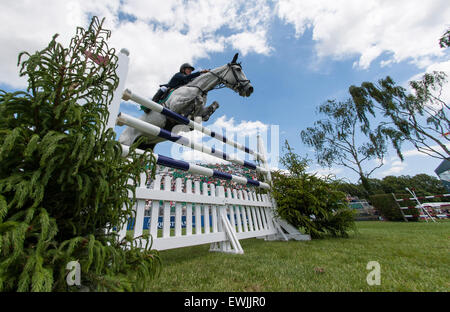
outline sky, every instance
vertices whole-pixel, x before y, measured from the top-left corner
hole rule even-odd
[[[130,62],[126,87],[144,97],[151,98],[159,85],[167,82],[183,63],[188,62],[198,69],[211,69],[228,63],[237,51],[245,73],[256,91],[248,98],[243,98],[229,89],[213,90],[208,95],[208,104],[218,100],[220,107],[205,125],[256,149],[255,135],[258,131],[263,134],[271,168],[284,169],[277,156],[282,155],[282,144],[286,139],[297,154],[314,159],[314,151],[302,143],[299,133],[321,118],[317,113],[317,107],[329,99],[344,101],[349,97],[348,88],[366,81],[375,82],[389,75],[400,85],[408,87],[408,81],[419,78],[426,72],[440,70],[450,75],[450,52],[439,47],[438,40],[450,26],[450,2],[446,0],[366,0],[284,0],[276,1],[262,0],[232,1],[228,0],[200,1],[164,0],[93,0],[89,1],[23,0],[3,0],[0,15],[1,24],[0,31],[0,89],[10,91],[26,88],[26,79],[18,77],[17,56],[22,51],[33,52],[44,48],[55,33],[59,34],[58,40],[66,47],[77,26],[87,27],[93,15],[106,18],[105,26],[113,32],[108,44],[118,50],[126,47],[130,53]],[[373,178],[381,178],[388,175],[413,175],[421,173],[432,175],[441,161],[419,153],[411,145],[403,143],[405,159],[402,163],[391,148],[382,167],[373,173]],[[342,167],[322,168],[312,161],[308,170],[322,175],[331,173],[338,177],[354,183],[358,180],[356,174]],[[193,155],[171,143],[162,143],[155,148],[156,153],[188,161]],[[121,111],[137,117],[142,114],[138,106],[130,102],[122,102]],[[203,140],[205,145],[221,147],[230,153],[235,153],[209,139],[195,136],[195,140]],[[194,160],[216,162],[212,158],[195,154]],[[450,97],[450,88],[447,84],[442,95],[448,104]],[[124,127],[115,127],[119,136]],[[368,164],[375,166],[377,159]]]

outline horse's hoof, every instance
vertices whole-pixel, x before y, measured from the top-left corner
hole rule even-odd
[[[207,108],[207,112],[203,117],[202,115],[202,120],[204,121],[208,121],[210,117],[219,107],[220,106],[218,102],[216,101],[215,101]]]

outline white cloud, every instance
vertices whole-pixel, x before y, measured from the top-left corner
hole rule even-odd
[[[5,83],[15,88],[25,87],[26,81],[18,78],[17,55],[22,50],[33,52],[42,49],[56,32],[61,34],[60,41],[66,45],[74,33],[76,26],[87,26],[91,15],[106,17],[106,26],[112,30],[111,45],[119,50],[124,47],[129,48],[131,62],[127,85],[136,92],[144,96],[152,96],[158,85],[166,82],[183,62],[195,62],[201,58],[208,58],[211,53],[224,51],[228,46],[244,54],[253,53],[268,55],[273,51],[268,38],[268,29],[276,16],[295,26],[297,36],[301,36],[307,28],[311,28],[316,45],[316,52],[320,59],[329,56],[340,59],[358,55],[360,59],[354,64],[359,68],[368,68],[375,59],[385,52],[386,58],[379,61],[382,66],[408,60],[425,69],[445,53],[438,46],[437,41],[447,27],[450,8],[446,0],[415,1],[405,0],[390,1],[384,0],[338,0],[334,1],[316,0],[282,0],[274,4],[267,0],[199,0],[193,1],[171,0],[164,1],[148,0],[95,0],[91,1],[73,0],[67,2],[52,0],[31,1],[23,0],[4,0],[0,16],[4,27],[0,28],[0,39],[2,43],[0,71],[0,83]]]
[[[231,44],[233,48],[242,51],[243,57],[250,52],[254,52],[260,54],[268,54],[272,49],[267,45],[266,40],[266,30],[262,29],[251,34],[248,32],[236,34],[231,36],[228,40]]]
[[[431,64],[432,58],[445,55],[438,45],[438,40],[449,25],[450,7],[447,0],[432,0],[428,1],[414,0],[398,0],[394,1],[382,0],[370,0],[366,1],[354,0],[337,0],[333,1],[321,0],[305,0],[301,1],[289,0],[280,0],[277,5],[277,15],[287,23],[293,24],[297,36],[301,36],[307,29],[312,29],[313,39],[316,43],[316,50],[319,57],[331,56],[337,59],[346,58],[359,55],[359,60],[353,65],[360,68],[367,69],[375,59],[385,53],[388,60],[381,60],[381,65],[385,66],[390,63],[410,60],[419,67],[424,68]]]
[[[260,121],[242,121],[236,124],[234,117],[227,119],[227,115],[223,115],[216,120],[210,127],[212,129],[226,129],[226,136],[232,138],[235,134],[241,137],[250,136],[256,136],[258,132],[264,132],[268,130],[268,125]]]
[[[425,158],[431,160],[430,156],[424,153],[420,152],[416,149],[412,149],[401,152],[405,158],[403,162],[396,156],[390,158],[388,162],[387,159],[383,168],[389,167],[388,169],[377,173],[377,176],[381,178],[388,175],[399,175],[403,173],[408,169],[410,172],[413,162],[414,158],[421,157],[418,159]],[[437,145],[431,147],[438,150],[441,148]],[[450,144],[447,144],[447,147],[450,147]]]
[[[402,156],[407,157],[417,156],[426,157],[430,157],[430,156],[424,153],[419,151],[416,149],[411,149],[401,153],[404,155]],[[446,154],[445,153],[439,145],[433,145],[429,147],[432,149],[438,151],[444,154]],[[446,148],[450,148],[450,144],[446,144]]]
[[[416,149],[411,149],[413,150],[408,150],[404,152],[402,152],[403,156],[406,157],[418,156],[425,157],[429,157],[429,156],[421,152]]]
[[[447,76],[447,79],[450,79],[450,60],[446,60],[448,61],[434,63],[426,68],[425,71],[412,77],[406,82],[404,84],[408,89],[411,93],[413,91],[410,87],[408,82],[410,81],[414,81],[421,80],[424,74],[427,73],[431,73],[434,71],[440,71],[444,72]],[[443,87],[442,92],[439,97],[440,99],[446,103],[450,103],[450,84],[447,82]],[[437,95],[439,94],[434,94]]]
[[[373,160],[374,165],[378,166],[383,164],[385,163],[385,159],[376,158],[374,159]]]
[[[219,158],[200,152],[194,150],[186,149],[188,150],[183,150],[183,151],[180,156],[181,156],[180,159],[193,163],[212,164],[228,164],[229,162]]]
[[[384,176],[394,175],[397,174],[397,175],[402,172],[407,167],[404,165],[400,165],[396,166],[393,166],[387,170],[381,172],[381,175]]]
[[[404,171],[407,167],[407,162],[406,158],[404,162],[403,162],[397,157],[390,157],[390,162],[386,160],[383,168],[389,167],[389,168],[383,171],[377,172],[376,175],[378,178],[382,178],[389,175],[398,175]]]
[[[61,34],[59,40],[67,47],[69,39],[74,35],[77,26],[87,27],[92,15],[106,18],[106,27],[112,31],[110,46],[119,50],[125,46],[130,52],[130,65],[127,86],[138,94],[149,97],[153,95],[159,84],[167,82],[183,62],[194,62],[201,58],[208,58],[211,52],[222,52],[227,46],[236,49],[244,55],[248,53],[268,54],[271,50],[267,38],[266,30],[272,14],[267,0],[236,1],[220,0],[200,0],[187,2],[180,0],[154,1],[142,0],[95,0],[91,1],[73,0],[67,2],[52,0],[33,1],[21,0],[7,0],[2,2],[0,17],[4,26],[0,28],[0,39],[2,43],[0,70],[0,83],[5,83],[14,88],[26,87],[26,80],[18,78],[17,59],[18,53],[23,50],[31,52],[43,49],[55,33]],[[213,64],[213,68],[224,64]],[[120,15],[128,18],[119,20]]]
[[[343,172],[343,169],[341,168],[320,168],[318,169],[314,169],[308,170],[308,173],[311,174],[315,174],[319,177],[323,178],[327,177],[332,176],[336,177],[338,174]]]
[[[267,133],[269,126],[259,121],[246,121],[236,122],[234,118],[227,119],[227,116],[220,116],[212,125],[207,126],[212,130],[238,143],[251,149],[256,150],[256,136],[259,130],[262,137],[267,137]],[[209,147],[213,147],[217,150],[220,150],[233,157],[244,160],[249,160],[253,161],[249,155],[242,151],[236,149],[218,140],[205,135],[198,131],[192,131],[188,132],[181,132],[177,134],[187,138],[192,142]],[[179,145],[173,144],[171,149],[171,153],[170,157],[192,162],[213,163],[228,163],[228,162],[216,157],[185,147],[180,147]]]

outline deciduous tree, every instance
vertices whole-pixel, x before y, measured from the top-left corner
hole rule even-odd
[[[305,130],[301,131],[301,138],[304,143],[314,148],[317,161],[320,165],[331,167],[333,164],[346,167],[358,174],[361,182],[367,192],[371,192],[370,186],[368,180],[372,173],[383,165],[383,160],[386,150],[385,142],[382,136],[378,133],[366,132],[370,139],[360,135],[360,125],[354,107],[354,102],[350,99],[344,102],[337,102],[333,100],[329,100],[325,103],[319,106],[319,113],[325,115],[325,118],[315,122],[314,127],[309,127]],[[370,166],[374,160],[378,160],[378,164]]]
[[[446,83],[446,74],[442,72],[426,73],[421,80],[409,82],[413,93],[409,93],[405,88],[397,85],[391,77],[387,77],[378,81],[378,84],[367,82],[362,83],[360,87],[352,86],[348,89],[355,104],[358,119],[363,123],[363,131],[370,132],[372,127],[385,139],[391,141],[399,156],[403,161],[402,142],[409,140],[418,151],[436,158],[445,159],[450,158],[450,151],[448,147],[450,138],[447,134],[450,130],[450,123],[448,118],[449,106],[441,97],[442,91]]]

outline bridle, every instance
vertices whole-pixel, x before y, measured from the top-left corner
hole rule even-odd
[[[239,79],[239,78],[233,65],[237,65],[240,69],[241,71],[242,67],[240,63],[229,63],[227,64],[228,68],[225,72],[223,76],[224,77],[222,77],[216,74],[212,72],[209,72],[219,79],[219,84],[213,89],[220,89],[225,87],[228,86],[232,89],[239,92],[239,91],[244,89],[250,82],[250,80],[245,80]],[[230,69],[235,79],[236,83],[233,84],[226,80],[227,79],[222,78],[225,77]]]
[[[229,63],[227,64],[228,68],[222,76],[218,75],[215,73],[211,71],[207,72],[218,78],[219,82],[212,90],[217,89],[221,89],[227,87],[231,88],[237,92],[243,91],[245,87],[249,84],[250,84],[250,80],[246,80],[240,79],[239,78],[236,72],[236,70],[233,66],[235,65],[240,66],[239,67],[241,71],[242,67],[240,63]],[[235,79],[236,83],[232,83],[224,78],[231,69],[231,71]],[[199,87],[197,86],[188,86],[190,87],[194,87],[199,88],[203,95],[206,95],[206,92]]]

